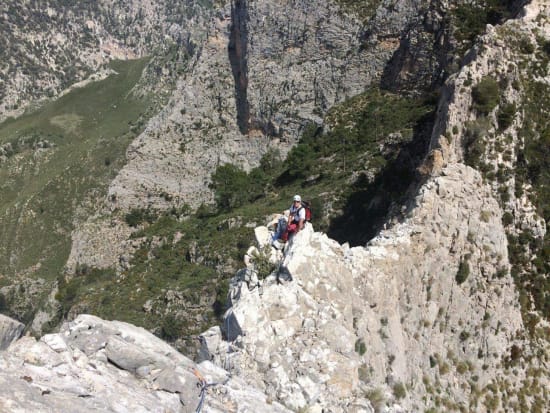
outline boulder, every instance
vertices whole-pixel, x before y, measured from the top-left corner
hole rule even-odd
[[[24,329],[24,325],[23,324],[4,315],[0,314],[0,350],[4,350],[15,340],[20,337],[21,334]]]

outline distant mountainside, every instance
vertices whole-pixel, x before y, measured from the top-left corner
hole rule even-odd
[[[31,0],[23,2],[7,1],[0,5],[1,34],[0,47],[0,120],[21,114],[26,109],[56,96],[68,87],[101,71],[113,59],[132,59],[154,55],[154,61],[147,70],[155,80],[157,92],[160,81],[174,80],[186,61],[186,56],[193,53],[194,44],[201,35],[202,22],[211,12],[212,4],[208,2],[184,1],[137,1],[127,0],[105,1],[40,1]]]
[[[549,117],[550,9],[544,1],[317,1],[146,2],[136,1],[27,3],[20,11],[11,2],[1,6],[8,31],[4,37],[0,120],[0,310],[26,324],[26,329],[39,336],[84,313],[134,323],[173,343],[181,351],[194,356],[200,333],[222,322],[203,337],[201,356],[222,364],[234,347],[237,371],[274,400],[291,409],[378,411],[441,411],[544,410],[550,312]],[[299,236],[283,258],[258,236],[258,230],[297,193],[312,201],[314,230]],[[276,277],[290,275],[293,280],[281,287]],[[237,273],[248,250],[247,269]],[[336,387],[343,396],[337,400],[329,396]],[[307,346],[317,352],[297,358]],[[255,234],[258,253],[249,254]],[[278,353],[281,344],[297,354]],[[334,362],[346,372],[330,370]]]

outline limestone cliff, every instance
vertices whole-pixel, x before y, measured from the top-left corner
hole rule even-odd
[[[453,408],[482,409],[469,384],[473,377],[481,390],[504,370],[504,364],[522,324],[517,294],[510,276],[505,232],[501,222],[501,210],[477,172],[461,164],[452,164],[443,170],[441,176],[430,179],[420,191],[406,218],[391,229],[384,231],[364,248],[342,246],[309,228],[297,236],[288,246],[279,269],[257,285],[246,281],[243,273],[230,292],[233,304],[225,318],[224,333],[231,342],[232,348],[222,343],[213,329],[203,336],[206,358],[225,363],[254,382],[266,383],[266,392],[295,410],[306,407],[336,411],[360,411],[366,405],[365,394],[377,395],[390,404],[398,404],[407,411],[422,411],[443,401]],[[437,392],[444,389],[448,396],[440,397]],[[266,241],[260,237],[260,246]]]

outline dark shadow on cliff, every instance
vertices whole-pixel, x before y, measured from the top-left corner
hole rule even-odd
[[[237,0],[232,4],[231,11],[231,21],[230,34],[228,48],[228,56],[232,71],[235,85],[235,93],[237,117],[237,122],[239,129],[242,134],[247,134],[249,130],[250,109],[247,97],[248,77],[247,55],[248,35],[248,28],[247,23],[249,18],[247,4],[246,0]]]
[[[353,184],[351,193],[345,201],[342,215],[332,219],[327,232],[329,236],[341,243],[347,242],[352,246],[363,246],[379,232],[387,221],[389,213],[407,201],[407,192],[412,188],[416,187],[421,178],[417,173],[417,169],[425,158],[429,147],[430,137],[435,117],[435,111],[423,116],[414,127],[413,138],[408,144],[401,148],[399,153],[395,160],[387,164],[385,168],[378,173],[374,180],[370,182],[363,173]]]

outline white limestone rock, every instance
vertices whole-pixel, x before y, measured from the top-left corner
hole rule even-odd
[[[116,412],[120,413],[149,412],[195,412],[199,401],[201,386],[208,384],[204,401],[203,411],[225,412],[229,405],[237,411],[259,411],[271,413],[287,413],[287,409],[277,403],[269,402],[265,394],[236,377],[230,377],[229,373],[209,362],[204,362],[198,365],[159,339],[143,329],[122,322],[102,320],[94,316],[80,315],[72,322],[65,324],[58,334],[48,334],[38,341],[31,337],[24,337],[14,342],[7,350],[0,352],[0,410],[9,412],[48,411],[71,412]]]
[[[0,350],[4,350],[15,340],[19,337],[24,329],[24,325],[23,324],[4,315],[0,314]]]

